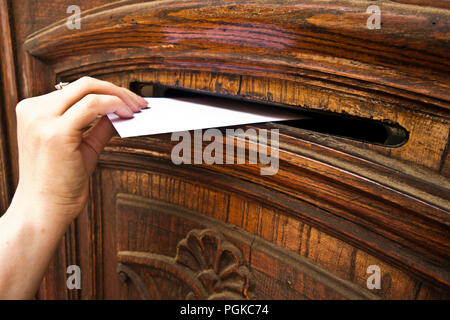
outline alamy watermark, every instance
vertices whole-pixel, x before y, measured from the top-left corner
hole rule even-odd
[[[69,290],[72,290],[77,289],[77,290],[81,289],[81,270],[79,266],[77,265],[69,265],[66,270],[66,273],[69,274],[69,275],[66,281],[66,285]]]
[[[81,10],[79,6],[75,5],[71,5],[67,8],[66,13],[71,14],[72,12],[72,15],[67,19],[66,24],[66,25],[69,30],[80,29],[81,29]]]
[[[221,131],[217,129],[207,129],[203,135],[201,130],[194,130],[194,153],[191,152],[191,135],[189,131],[173,132],[171,139],[173,141],[183,140],[172,149],[171,157],[173,164],[224,164],[224,153],[225,155],[225,164],[246,164],[245,146],[246,139],[257,143],[249,147],[248,164],[255,164],[266,165],[260,168],[260,175],[273,175],[277,173],[279,168],[279,136],[278,129],[270,129],[270,148],[268,133],[266,129],[259,129],[257,134],[255,129],[248,129],[244,132],[242,129],[226,129],[225,140],[225,144]],[[81,29],[81,10],[79,6],[75,5],[69,5],[66,10],[67,14],[72,14],[67,18],[66,25],[69,30]],[[366,22],[367,29],[381,29],[381,11],[378,5],[370,5],[365,12],[370,14]],[[204,141],[212,141],[203,151],[202,146]],[[234,147],[234,137],[238,140],[236,154]]]
[[[371,14],[367,20],[366,23],[367,28],[372,30],[375,29],[381,29],[381,11],[378,5],[371,5],[367,8],[366,12]]]
[[[279,168],[279,129],[257,129],[250,128],[245,131],[242,129],[225,129],[225,135],[218,129],[207,129],[203,134],[203,130],[193,130],[193,140],[190,131],[173,132],[171,138],[172,141],[180,141],[173,148],[171,154],[171,159],[174,164],[245,164],[247,163],[246,150],[248,149],[248,164],[255,164],[264,165],[260,169],[260,175],[273,175],[277,173]],[[210,142],[204,149],[203,142]],[[192,140],[194,145],[192,151]],[[248,142],[248,148],[245,148]]]
[[[69,30],[81,29],[81,8],[77,5],[71,5],[66,8],[66,13],[72,15],[67,18],[66,25]],[[366,9],[366,13],[369,13],[370,15],[367,20],[366,23],[367,28],[372,30],[377,29],[381,29],[381,8],[377,5],[371,5]]]
[[[381,270],[379,266],[377,265],[369,265],[366,271],[367,274],[371,274],[368,278],[366,282],[367,288],[371,290],[376,289],[381,289]]]

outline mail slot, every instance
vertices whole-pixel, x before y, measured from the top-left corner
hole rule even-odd
[[[232,102],[237,99],[242,101],[246,101],[251,108],[257,109],[262,107],[283,108],[296,111],[301,116],[299,120],[292,120],[277,122],[279,124],[293,128],[311,131],[331,136],[346,138],[370,144],[373,144],[389,148],[398,148],[405,144],[408,140],[409,134],[407,130],[398,124],[392,123],[384,123],[379,121],[328,112],[321,112],[308,110],[304,108],[251,100],[236,96],[225,96],[214,93],[157,84],[133,82],[130,85],[130,89],[135,92],[144,97],[196,98],[197,99],[215,97],[221,104],[227,101]]]

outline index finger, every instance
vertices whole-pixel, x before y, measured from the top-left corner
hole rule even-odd
[[[116,96],[126,103],[132,110],[136,112],[148,105],[147,101],[141,97],[126,89],[115,85],[109,82],[89,77],[83,77],[65,86],[63,90],[59,90],[54,92],[55,95],[59,95],[59,101],[58,106],[55,107],[58,114],[61,115],[69,108],[88,94],[102,94]]]

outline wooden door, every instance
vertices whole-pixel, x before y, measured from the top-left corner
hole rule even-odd
[[[14,113],[15,100],[51,91],[55,83],[74,80],[87,75],[107,80],[145,95],[187,91],[292,108],[303,114],[304,121],[242,126],[242,130],[279,130],[279,171],[274,175],[260,175],[260,165],[238,164],[209,164],[174,165],[170,154],[176,143],[169,134],[124,139],[113,138],[103,154],[90,184],[91,196],[86,208],[66,233],[37,297],[41,299],[192,299],[222,298],[261,299],[414,299],[449,298],[450,288],[449,215],[450,209],[449,106],[449,5],[444,1],[384,1],[381,6],[381,29],[367,28],[368,8],[374,1],[201,1],[77,1],[81,11],[80,29],[67,28],[68,8],[74,1],[1,1],[2,23],[11,27],[2,31],[2,84],[8,98],[2,100],[0,160],[2,189],[5,207],[17,177]],[[82,290],[66,289],[67,266],[76,264],[82,269]],[[367,283],[375,267],[381,272],[380,288],[371,288]],[[246,138],[223,136],[223,140],[234,145]],[[246,151],[263,146],[263,142],[247,141]]]

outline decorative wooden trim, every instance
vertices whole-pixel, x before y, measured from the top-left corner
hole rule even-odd
[[[373,96],[357,97],[357,93],[352,91],[350,96],[335,87],[324,89],[303,79],[297,81],[291,80],[280,80],[268,78],[225,73],[197,72],[182,69],[174,70],[175,66],[167,70],[140,69],[142,65],[135,65],[136,69],[109,74],[112,70],[107,66],[96,71],[102,79],[112,81],[122,86],[129,87],[131,82],[152,83],[168,87],[192,89],[196,91],[248,99],[248,100],[287,106],[296,109],[325,111],[337,113],[384,122],[390,122],[385,119],[396,119],[394,122],[405,128],[409,133],[409,138],[407,143],[397,148],[392,148],[365,143],[356,144],[360,150],[365,149],[364,156],[369,153],[369,149],[375,151],[367,158],[381,161],[389,167],[395,165],[397,170],[416,176],[416,171],[420,173],[422,166],[437,171],[441,163],[445,147],[447,143],[447,138],[444,134],[450,124],[446,118],[449,112],[441,117],[420,111],[420,105],[412,103],[407,106],[416,110],[407,110],[400,101],[387,101],[381,96]],[[348,145],[350,153],[355,151],[354,144],[352,140],[324,135],[324,142],[329,140],[342,141],[341,145]],[[395,159],[402,160],[403,164],[396,163]],[[295,131],[286,126],[283,130]],[[427,173],[420,176],[428,176]],[[421,153],[421,157],[416,156]]]
[[[385,188],[358,174],[342,171],[335,174],[331,172],[337,169],[317,160],[302,156],[295,158],[295,166],[286,164],[283,159],[284,150],[280,150],[280,172],[271,178],[266,177],[262,179],[256,172],[252,174],[247,168],[241,168],[237,165],[229,166],[192,166],[188,169],[170,164],[170,155],[171,145],[161,135],[159,138],[129,139],[126,145],[132,149],[122,147],[108,148],[108,152],[101,154],[101,167],[126,168],[137,170],[147,170],[151,167],[158,172],[174,175],[182,179],[228,189],[271,207],[279,209],[329,234],[415,275],[422,280],[444,287],[450,286],[450,274],[447,267],[449,251],[445,245],[440,247],[439,243],[448,243],[448,222],[445,218],[446,210],[441,211],[443,221],[431,221],[425,212],[438,209],[424,203],[420,201],[414,201],[408,196],[397,192],[389,187],[392,197],[386,198],[380,188]],[[145,147],[145,139],[151,139],[153,157]],[[395,198],[402,201],[407,208],[394,204]],[[343,206],[334,201],[333,197],[342,198]],[[423,237],[428,237],[433,244],[425,245]],[[300,181],[282,178],[296,175]],[[358,181],[362,183],[361,190],[357,191]],[[422,233],[419,243],[416,237],[418,233]],[[160,159],[168,159],[163,165]],[[435,243],[436,237],[444,237]],[[320,188],[321,192],[314,191],[316,187]],[[346,207],[350,203],[355,203],[350,208]],[[289,158],[292,158],[292,151],[289,151]],[[340,185],[336,190],[331,186]],[[299,173],[295,167],[301,168]],[[286,144],[280,143],[281,148]],[[334,175],[337,180],[333,182]]]
[[[89,234],[87,245],[89,246],[88,250],[89,254],[89,283],[91,286],[88,298],[103,299],[103,275],[102,271],[103,259],[103,218],[101,206],[101,179],[100,170],[96,169],[90,181],[90,193],[87,216],[87,223],[82,227],[87,228]]]
[[[122,263],[118,263],[117,268],[117,272],[119,277],[123,283],[127,283],[131,280],[135,286],[140,295],[141,299],[146,300],[160,300],[161,298],[159,294],[158,288],[156,284],[152,280],[152,286],[149,288],[138,274],[131,268]],[[135,254],[140,255],[139,252]],[[120,257],[120,252],[119,255]]]
[[[391,123],[397,123],[409,132],[411,138],[404,146],[396,149],[369,147],[393,158],[438,171],[444,158],[445,141],[442,133],[449,124],[450,92],[448,56],[449,11],[421,6],[383,3],[383,30],[378,32],[367,28],[365,11],[372,1],[331,1],[326,3],[316,0],[309,0],[301,4],[265,0],[242,2],[200,2],[171,0],[141,3],[126,1],[93,9],[85,12],[82,17],[80,30],[68,30],[63,20],[29,35],[24,45],[27,51],[30,66],[37,65],[26,77],[43,74],[40,58],[57,79],[71,81],[83,75],[106,77],[112,74],[131,75],[135,78],[148,79],[156,69],[211,73],[241,77],[240,97],[280,103],[291,107],[333,112]],[[45,80],[39,78],[40,87],[34,93],[43,91]],[[254,90],[259,86],[265,89],[264,96]],[[429,31],[443,36],[423,37]]]
[[[13,191],[13,187],[11,179],[13,176],[10,171],[17,171],[17,148],[15,143],[11,143],[16,139],[15,113],[13,112],[18,101],[14,54],[12,44],[12,38],[7,0],[0,0],[0,58],[1,74],[0,78],[2,86],[0,89],[3,91],[0,112],[0,170],[2,171],[0,185],[0,208],[2,212],[8,207],[12,197]]]
[[[257,248],[269,256],[274,257],[279,261],[283,261],[299,272],[318,281],[326,287],[330,288],[342,297],[349,299],[379,299],[379,297],[372,293],[370,291],[348,281],[340,278],[308,261],[308,260],[289,251],[273,244],[245,231],[236,228],[219,220],[208,217],[189,210],[179,208],[176,206],[159,201],[128,194],[117,194],[117,201],[123,204],[128,204],[132,206],[139,206],[151,210],[162,210],[168,214],[181,217],[185,219],[192,220],[208,229],[212,229],[217,231],[193,231],[194,237],[198,237],[202,232],[212,234],[215,238],[218,234],[222,234],[230,241],[235,241],[244,244],[249,247],[249,254],[248,269],[245,268],[238,271],[242,273],[242,279],[247,279],[243,288],[244,292],[248,291],[248,298],[252,299],[254,298],[251,273],[252,267],[252,248]],[[203,291],[201,284],[196,276],[186,276],[192,273],[192,268],[186,268],[184,263],[179,264],[180,259],[177,260],[166,256],[149,253],[122,251],[118,253],[118,258],[120,263],[149,265],[158,266],[159,269],[167,270],[166,266],[171,263],[171,274],[178,273],[183,276],[184,282],[188,283],[190,287],[197,288],[197,292],[196,297],[208,296],[207,291]],[[191,236],[188,235],[185,239],[179,242],[176,257],[180,256],[179,250]],[[229,247],[236,255],[237,248],[233,245],[229,244],[225,247]],[[242,265],[242,262],[236,264]]]
[[[79,260],[77,256],[77,239],[79,235],[77,225],[74,221],[69,227],[64,236],[64,245],[61,246],[61,249],[64,250],[64,260],[63,258],[64,263],[63,270],[67,278],[66,272],[68,266],[73,265],[79,265]],[[65,299],[76,300],[80,300],[81,296],[80,290],[69,290],[66,285]]]
[[[430,106],[449,109],[448,52],[449,11],[432,8],[383,3],[383,33],[369,30],[366,25],[367,18],[366,9],[373,2],[335,1],[327,2],[312,0],[297,4],[261,1],[236,2],[209,1],[205,2],[155,1],[142,3],[124,2],[122,6],[87,12],[81,19],[82,29],[76,32],[67,29],[64,20],[30,35],[24,45],[30,54],[53,62],[73,60],[73,66],[82,66],[87,55],[108,51],[109,60],[117,66],[139,59],[145,64],[156,58],[162,65],[196,68],[195,60],[201,60],[202,67],[217,70],[222,65],[235,69],[235,73],[246,74],[264,73],[272,78],[281,78],[289,74],[311,79],[320,79],[324,87],[338,83],[356,86],[366,91],[374,90],[422,102]],[[426,37],[429,32],[439,32],[443,37]],[[412,64],[416,67],[413,74],[405,67]],[[128,48],[124,57],[123,48]],[[190,28],[183,28],[186,23]],[[249,20],[253,26],[248,27]]]
[[[210,300],[223,299],[249,299],[248,294],[250,283],[251,274],[239,249],[225,239],[221,233],[212,229],[205,229],[201,230],[191,230],[184,239],[178,243],[176,256],[171,258],[152,253],[124,251],[118,252],[118,272],[124,273],[134,281],[142,297],[155,299],[161,296],[155,284],[150,293],[141,280],[134,274],[125,269],[122,264],[139,264],[151,269],[156,269],[161,274],[170,274],[189,286],[193,289],[184,297],[177,297],[187,299],[206,299]]]
[[[11,196],[9,179],[8,170],[8,160],[6,156],[7,152],[6,147],[7,136],[3,121],[4,117],[3,106],[3,99],[0,98],[0,216],[2,216],[6,211],[8,207],[11,200]],[[0,84],[2,81],[2,74],[0,74]],[[0,60],[0,66],[2,63]]]
[[[435,8],[450,9],[450,3],[446,0],[391,0],[392,2],[396,2],[398,3],[415,5],[419,6]]]

